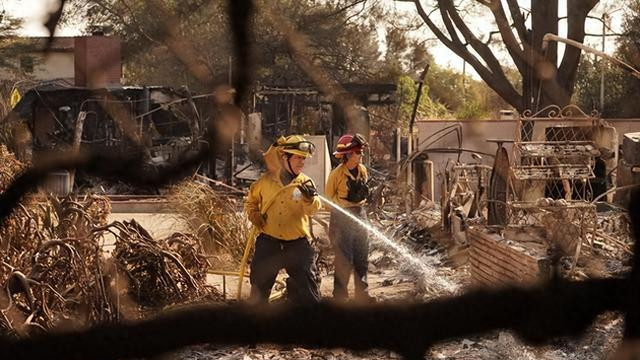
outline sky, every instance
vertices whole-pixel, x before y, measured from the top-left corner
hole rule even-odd
[[[48,32],[43,24],[50,9],[55,6],[59,2],[57,0],[0,0],[0,11],[5,10],[7,14],[15,17],[24,19],[23,27],[19,32],[20,35],[29,36],[48,36]],[[77,27],[62,27],[57,30],[56,35],[61,36],[71,36],[80,34],[80,29]]]
[[[42,24],[50,8],[56,4],[58,0],[0,0],[0,11],[5,10],[7,14],[24,19],[24,24],[19,33],[26,36],[47,36],[48,32]],[[459,71],[463,70],[463,61],[444,46],[437,41],[433,41],[430,50],[438,64]],[[619,0],[601,0],[592,13],[600,15],[604,10],[610,12],[619,8]],[[57,28],[56,36],[72,36],[81,34],[81,24],[72,24]],[[585,25],[586,33],[602,34],[602,24],[599,20],[588,19]],[[414,5],[410,3],[396,2],[389,0],[389,4],[401,12],[416,14]],[[614,11],[611,17],[611,29],[620,33],[623,11]],[[490,19],[475,19],[470,26],[479,30],[493,28]],[[602,45],[602,37],[586,37],[585,44],[600,50]],[[605,52],[611,54],[615,47],[615,37],[608,37],[605,46]],[[435,38],[424,25],[421,31],[415,36],[427,38]],[[559,36],[566,36],[566,22],[560,22]],[[565,16],[566,0],[560,0],[560,16]],[[479,78],[469,65],[466,69],[468,75]],[[508,55],[504,53],[499,60],[503,61],[509,61]],[[564,45],[559,44],[559,55],[563,53]],[[528,1],[520,1],[524,8],[528,7]]]

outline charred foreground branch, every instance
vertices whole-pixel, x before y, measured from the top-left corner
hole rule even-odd
[[[386,349],[395,351],[410,359],[421,358],[430,346],[447,339],[481,333],[496,329],[511,329],[523,339],[531,344],[540,344],[561,336],[579,336],[592,322],[597,315],[607,310],[626,311],[628,306],[636,306],[623,301],[629,298],[631,286],[628,280],[608,279],[580,282],[557,281],[543,288],[472,292],[458,297],[417,304],[380,304],[363,307],[354,307],[324,303],[311,307],[296,307],[284,306],[258,307],[241,304],[192,307],[167,313],[161,317],[137,323],[104,326],[82,331],[51,334],[36,338],[0,342],[0,359],[127,359],[151,356],[186,346],[205,343],[245,345],[259,343],[294,344],[309,348]]]
[[[185,346],[205,343],[216,344],[248,344],[263,343],[294,344],[310,348],[325,348],[340,347],[357,350],[377,348],[393,350],[410,359],[421,358],[429,347],[444,340],[483,333],[497,329],[511,329],[524,340],[534,344],[540,344],[561,336],[580,336],[596,316],[607,310],[626,312],[627,316],[625,337],[639,338],[640,268],[636,257],[632,271],[627,279],[603,279],[580,282],[556,281],[539,288],[471,292],[457,297],[416,304],[379,304],[361,308],[323,304],[312,307],[252,307],[242,304],[192,307],[168,313],[158,318],[136,323],[107,325],[86,330],[55,333],[18,340],[0,339],[0,359],[128,359],[152,356]],[[178,165],[149,174],[141,174],[136,159],[119,161],[90,154],[75,158],[59,159],[24,172],[0,197],[0,219],[7,216],[20,198],[37,184],[45,174],[55,169],[78,167],[109,177],[123,178],[139,183],[162,184],[188,174],[207,152],[201,151]],[[640,229],[640,192],[632,195],[630,214],[636,239]]]
[[[242,304],[193,307],[167,313],[161,317],[137,323],[100,326],[84,331],[63,332],[18,340],[0,339],[0,359],[128,359],[152,356],[185,346],[205,343],[218,344],[248,344],[263,343],[294,344],[310,348],[325,348],[340,347],[357,350],[380,348],[396,351],[409,359],[421,358],[428,348],[434,344],[448,339],[478,334],[497,329],[511,329],[526,341],[537,345],[561,336],[580,336],[596,316],[607,310],[621,311],[627,313],[626,338],[640,338],[640,267],[636,256],[633,270],[627,279],[603,279],[580,282],[556,281],[539,288],[472,292],[457,297],[417,304],[380,304],[360,308],[323,304],[312,307],[251,307]],[[79,168],[109,178],[125,179],[135,183],[164,184],[187,174],[207,155],[206,150],[202,150],[177,165],[148,174],[141,170],[140,160],[110,158],[89,154],[42,163],[20,175],[0,197],[0,220],[9,215],[22,196],[36,185],[48,172],[62,168]],[[636,240],[640,231],[640,192],[634,192],[630,206],[630,214]]]

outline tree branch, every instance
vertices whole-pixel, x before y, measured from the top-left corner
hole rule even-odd
[[[413,0],[418,13],[428,27],[439,40],[452,51],[473,67],[479,75],[491,88],[511,105],[517,108],[521,108],[521,96],[515,90],[511,84],[507,81],[499,82],[491,71],[490,71],[472,54],[469,51],[456,35],[455,38],[458,42],[448,38],[435,24],[422,6],[419,0]]]
[[[491,72],[492,76],[491,83],[487,82],[491,87],[495,86],[500,89],[499,94],[509,102],[508,98],[514,100],[520,97],[513,86],[506,77],[500,63],[496,58],[491,49],[480,41],[467,26],[465,22],[460,16],[454,5],[452,0],[437,0],[441,8],[443,8],[454,23],[456,27],[460,31],[467,41],[480,56]]]
[[[440,12],[444,25],[447,30],[453,41],[460,44],[464,46],[462,41],[459,37],[455,26],[453,25],[451,17],[446,9],[440,2],[438,8]],[[468,41],[465,41],[464,43],[468,44]]]
[[[159,0],[147,0],[150,11],[156,16],[163,27],[164,38],[162,39],[172,52],[202,84],[208,87],[212,87],[213,83],[213,75],[209,72],[208,68],[203,62],[198,60],[198,51],[194,46],[192,42],[184,38],[180,31],[180,24],[177,19],[171,16],[163,1]]]
[[[495,30],[490,32],[487,39],[484,43],[486,45],[490,45],[492,40],[493,40],[493,35],[500,34],[500,32],[499,30]]]
[[[437,0],[443,13],[443,18],[449,17],[455,25],[456,29],[453,29],[454,33],[458,29],[462,34],[466,41],[480,56],[494,75],[499,77],[502,75],[506,81],[504,73],[500,64],[489,47],[482,43],[473,33],[468,27],[458,12],[452,0]],[[450,33],[452,30],[448,27]]]
[[[326,15],[326,17],[331,17],[339,14],[350,9],[351,8],[357,6],[357,5],[362,3],[366,3],[367,0],[358,0],[346,5]]]
[[[0,357],[15,360],[38,359],[91,359],[100,360],[146,358],[186,346],[206,343],[218,345],[247,345],[259,343],[293,344],[308,348],[332,348],[341,347],[356,350],[379,348],[395,351],[408,359],[421,359],[432,345],[449,339],[463,337],[498,329],[511,329],[524,340],[534,344],[541,344],[561,336],[578,336],[589,326],[597,315],[607,310],[627,310],[637,304],[625,301],[633,291],[633,285],[627,279],[603,279],[578,282],[558,281],[545,287],[525,289],[513,288],[496,291],[475,291],[453,298],[415,304],[380,304],[358,307],[323,303],[311,306],[249,306],[244,304],[199,306],[169,312],[157,318],[136,323],[103,326],[83,331],[56,333],[13,341],[0,341]]]
[[[526,27],[525,22],[526,24],[525,18],[521,12],[517,0],[507,0],[507,2],[511,16],[512,17],[514,26],[522,44],[529,43],[530,39],[528,39]]]
[[[492,0],[489,7],[494,17],[500,33],[506,47],[520,73],[524,73],[525,71],[524,65],[525,55],[523,49],[518,42],[513,33],[507,19],[501,0]]]
[[[583,43],[585,35],[584,24],[587,16],[599,1],[597,0],[567,0],[567,25],[568,29],[567,34],[567,38]],[[573,89],[577,73],[577,69],[580,59],[581,49],[573,47],[566,47],[559,69],[558,76],[558,82],[562,88],[569,92]]]
[[[146,38],[151,42],[157,45],[162,45],[162,42],[155,39],[148,35],[141,24],[137,19],[137,16],[135,16],[135,13],[129,4],[125,1],[121,2],[125,8],[130,12],[129,21],[128,21],[120,14],[115,11],[104,4],[104,1],[97,1],[97,4],[110,13],[119,18],[122,24],[127,24],[130,22],[134,24],[137,29],[137,32],[141,35]]]
[[[430,17],[430,14],[427,14],[420,2],[420,0],[397,0],[400,1],[413,2],[415,5],[418,13],[425,23],[438,39],[440,41],[446,46],[451,49],[451,47],[458,46],[463,46],[460,42],[456,44],[443,33],[433,22]],[[436,10],[434,9],[432,12]]]

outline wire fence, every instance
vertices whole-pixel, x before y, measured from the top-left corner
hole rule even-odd
[[[512,288],[493,291],[483,290],[424,303],[398,304],[378,304],[359,307],[322,303],[307,307],[285,305],[258,307],[244,304],[204,305],[168,312],[159,317],[139,322],[104,325],[88,329],[46,334],[35,338],[0,339],[0,359],[129,359],[152,356],[185,346],[204,343],[249,345],[259,343],[293,344],[311,348],[327,348],[340,347],[356,350],[380,348],[396,351],[407,359],[421,359],[432,345],[450,339],[488,332],[497,329],[510,329],[530,344],[541,345],[561,336],[579,336],[588,328],[596,316],[606,311],[620,311],[626,314],[625,342],[640,341],[640,268],[636,257],[631,272],[624,279],[597,279],[575,282],[555,278],[544,286],[526,289]],[[139,186],[163,186],[188,176],[212,154],[206,146],[178,162],[152,173],[147,171],[139,158],[85,152],[80,154],[68,153],[41,158],[30,168],[17,177],[0,197],[0,219],[6,220],[24,196],[36,188],[53,171],[74,169],[106,179],[117,179]],[[230,0],[228,4],[230,24],[233,31],[234,56],[238,70],[234,82],[238,104],[245,98],[252,78],[251,21],[254,4],[249,0]],[[194,59],[194,45],[179,35],[178,26],[159,0],[152,0],[152,4],[167,28],[165,43],[195,76],[213,87]],[[290,49],[302,69],[322,92],[333,94],[341,90],[305,55],[305,39],[283,20],[281,30],[286,36]],[[107,110],[126,133],[133,134],[132,119],[114,102]],[[640,191],[632,195],[630,214],[635,235],[640,232]],[[46,24],[52,35],[60,19],[65,1],[61,0]],[[214,144],[217,140],[210,131],[208,142]],[[348,109],[348,101],[343,99],[341,105]]]

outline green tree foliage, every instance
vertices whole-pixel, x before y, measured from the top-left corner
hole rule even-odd
[[[598,110],[604,118],[635,118],[640,117],[640,103],[634,100],[634,95],[640,93],[640,80],[626,70],[614,65],[609,61],[597,59],[592,56],[584,55],[578,73],[577,89],[574,100],[585,110]],[[629,6],[623,25],[623,33],[618,42],[618,47],[614,56],[637,69],[640,69],[640,1],[634,0],[628,2]],[[601,109],[600,100],[601,74],[604,74],[604,107]]]
[[[407,128],[408,126],[417,94],[418,84],[412,79],[405,75],[400,78],[398,82],[398,99],[401,100],[399,107],[399,116],[402,128]],[[449,116],[449,112],[445,104],[432,97],[430,89],[431,83],[427,80],[423,85],[422,94],[418,106],[418,113],[421,118],[445,118]]]
[[[429,67],[418,109],[418,119],[451,119],[455,118],[474,119],[490,118],[496,116],[499,109],[508,109],[512,107],[507,103],[482,81],[478,81],[453,70],[436,65],[434,58],[429,52],[425,41],[414,39],[407,35],[411,29],[419,26],[409,20],[403,19],[405,25],[401,27],[395,23],[387,26],[385,38],[386,49],[382,71],[385,80],[394,83],[398,86],[397,98],[400,103],[398,108],[392,111],[387,111],[386,118],[392,128],[401,127],[407,131],[418,87],[417,80],[428,63]]]
[[[580,108],[586,111],[598,111],[604,118],[624,117],[626,103],[631,104],[625,94],[625,83],[629,75],[624,71],[608,62],[596,59],[591,56],[583,55],[579,69],[574,100]],[[604,108],[601,108],[600,100],[601,88],[601,76],[604,72]]]
[[[492,117],[492,107],[500,98],[482,82],[476,81],[436,65],[424,40],[413,38],[409,34],[421,24],[410,21],[384,21],[391,15],[382,8],[375,6],[375,1],[339,0],[320,1],[308,0],[256,0],[256,11],[253,23],[256,81],[264,84],[295,87],[309,85],[310,81],[291,56],[279,23],[284,18],[289,20],[298,31],[307,37],[314,63],[321,67],[337,81],[342,83],[357,82],[363,83],[384,82],[398,84],[399,108],[373,109],[372,126],[379,122],[380,128],[399,127],[407,128],[417,89],[416,81],[426,64],[431,64],[418,110],[420,118],[450,118],[458,115],[467,118]],[[88,18],[87,32],[106,29],[122,37],[125,77],[130,84],[185,85],[196,91],[206,91],[165,43],[167,24],[153,7],[151,1],[135,0],[78,0],[71,3],[72,15]],[[197,61],[205,66],[210,76],[218,83],[226,82],[230,68],[231,42],[225,2],[201,0],[162,0],[163,5],[172,17],[171,23],[178,25],[177,34],[193,43],[197,51]],[[231,67],[231,72],[242,71]]]
[[[512,109],[512,107],[483,82],[461,74],[452,70],[435,65],[431,65],[422,90],[422,94],[418,106],[417,119],[488,119],[497,118],[500,109]],[[407,132],[418,89],[417,76],[401,75],[395,82],[397,86],[397,97],[398,105],[388,109],[374,109],[372,119],[372,128],[385,129],[400,127]]]
[[[18,71],[17,66],[20,64],[14,60],[21,54],[24,54],[27,48],[24,42],[15,37],[16,31],[20,26],[22,22],[21,20],[2,13],[0,16],[0,35],[3,39],[0,43],[0,67],[6,69]]]
[[[339,82],[362,82],[375,80],[379,71],[379,55],[375,27],[365,21],[356,21],[350,12],[342,9],[343,1],[320,2],[309,0],[256,0],[253,29],[255,36],[253,45],[254,61],[259,82],[283,86],[296,86],[307,85],[309,81],[292,59],[279,25],[282,18],[291,20],[295,28],[308,37],[313,61],[323,68]],[[139,0],[91,0],[87,2],[76,2],[74,15],[86,16],[89,20],[88,31],[108,25],[114,33],[122,37],[125,60],[125,76],[130,82],[169,85],[184,83],[195,89],[199,86],[175,54],[171,53],[163,41],[167,33],[167,22],[162,22],[150,2]],[[206,66],[212,78],[219,82],[226,82],[230,68],[231,39],[225,2],[200,0],[172,1],[165,0],[163,4],[179,27],[178,33],[194,45],[198,53],[198,62]],[[243,70],[231,68],[231,72]]]
[[[629,2],[629,8],[623,26],[623,32],[624,36],[620,36],[616,56],[636,69],[640,69],[640,1],[633,0]],[[616,69],[621,85],[617,102],[612,102],[611,107],[618,110],[617,116],[622,117],[640,117],[640,103],[633,100],[640,91],[640,80],[625,70]],[[609,83],[610,81],[604,82]]]
[[[429,71],[427,78],[427,82],[429,85],[429,97],[435,102],[442,104],[451,114],[453,118],[462,119],[480,119],[495,118],[500,109],[509,109],[513,108],[488,86],[483,81],[479,81],[450,69],[434,66]]]

